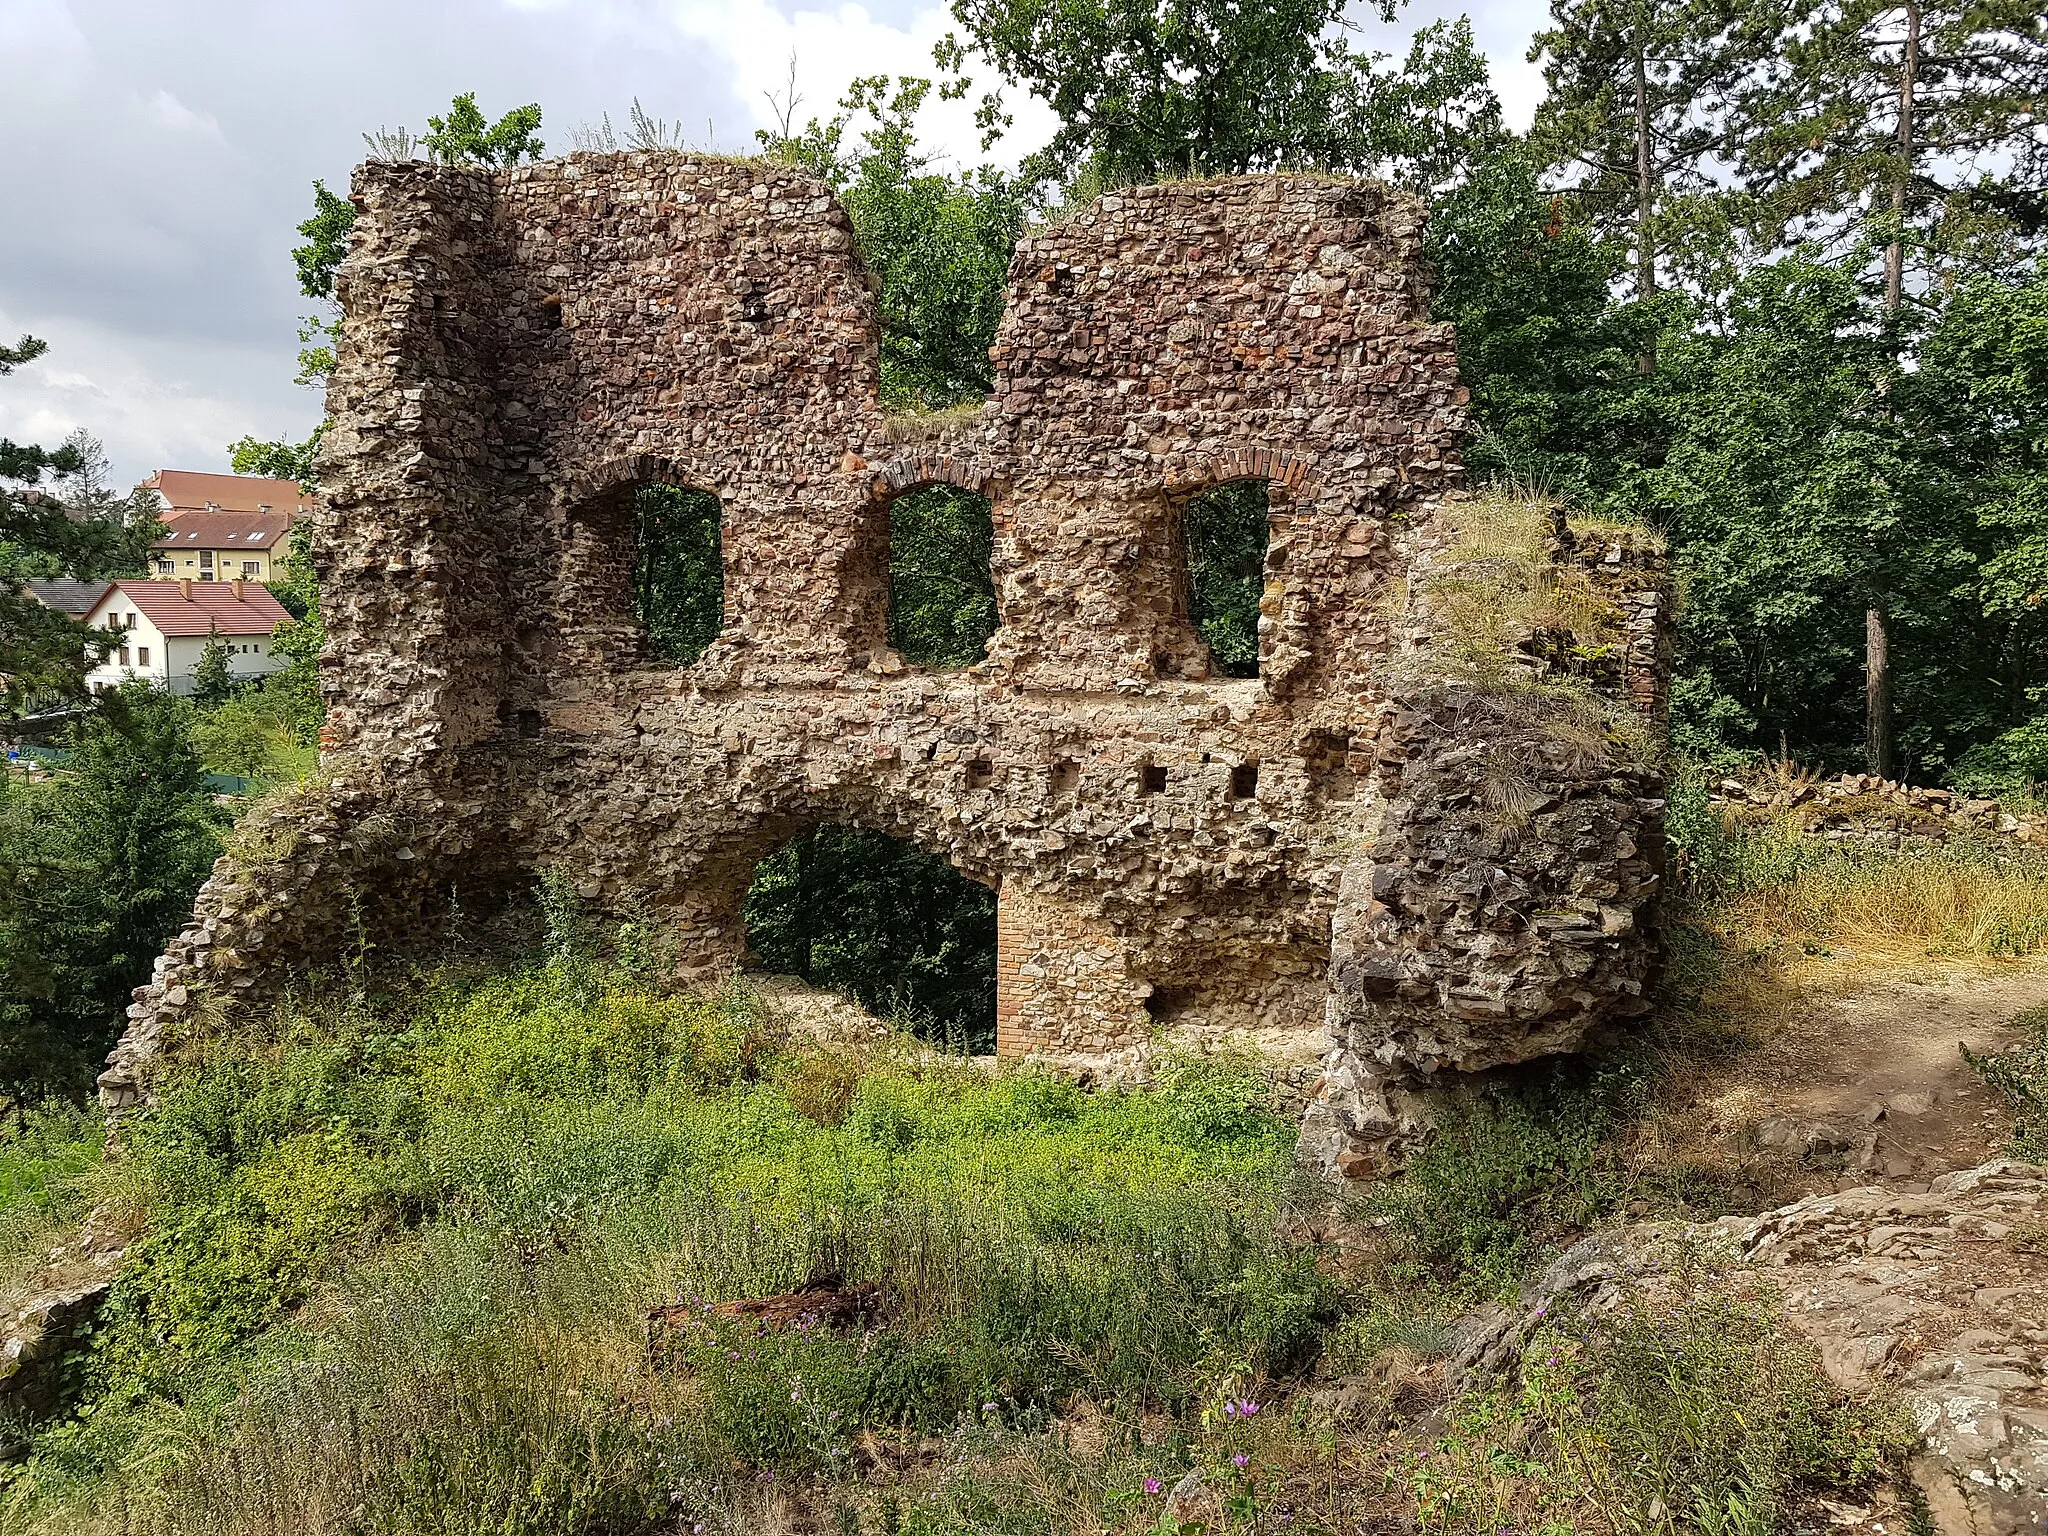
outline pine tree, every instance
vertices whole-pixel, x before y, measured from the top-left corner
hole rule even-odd
[[[203,705],[219,705],[231,697],[235,689],[228,642],[220,635],[217,626],[210,624],[208,637],[193,673],[193,697]]]
[[[1743,169],[1769,198],[1764,205],[1776,232],[1822,237],[1853,251],[1859,244],[1881,246],[1884,306],[1901,345],[1906,338],[1900,315],[1912,296],[1907,270],[1916,252],[1929,278],[1942,266],[2014,244],[2013,236],[2039,232],[2048,208],[2041,177],[2048,168],[2048,21],[2034,0],[1821,0],[1786,17],[1777,45],[1783,66],[1761,76],[1745,94]],[[1872,772],[1888,775],[1892,759],[1891,593],[1872,561],[1865,591],[1866,755]]]
[[[0,439],[0,713],[17,713],[39,693],[78,694],[89,659],[104,654],[111,641],[68,616],[40,605],[21,588],[24,579],[66,577],[90,580],[138,566],[161,527],[150,517],[126,524],[112,517],[73,518],[64,500],[38,488],[45,475],[77,477],[88,469],[86,440],[75,440],[53,451]],[[0,379],[42,355],[47,344],[26,335],[14,347],[0,345]]]
[[[1760,74],[1744,93],[1741,169],[1768,198],[1760,207],[1770,233],[1820,241],[1845,252],[1863,244],[1881,248],[1886,308],[1897,312],[1915,293],[1907,272],[1917,255],[1927,278],[1945,266],[2015,253],[2048,224],[2048,19],[2034,0],[1816,0],[1785,13],[1773,51],[1782,64]]]
[[[205,790],[203,769],[188,735],[188,703],[138,680],[98,696],[93,713],[71,731],[71,762],[56,784],[15,791],[0,806],[0,1079],[14,1093],[82,1088],[118,1033],[130,989],[147,979],[153,959],[187,915],[194,894],[218,852],[217,814]]]
[[[1592,229],[1627,240],[1633,251],[1634,296],[1639,303],[1653,300],[1691,225],[1707,215],[1716,190],[1708,158],[1727,146],[1732,132],[1731,91],[1769,42],[1768,29],[1730,14],[1720,0],[1662,4],[1654,0],[1553,0],[1551,28],[1535,37],[1529,57],[1541,62],[1549,92],[1532,125],[1531,143],[1541,156],[1573,177],[1570,190]],[[1646,374],[1655,369],[1655,340],[1648,336],[1638,364]]]

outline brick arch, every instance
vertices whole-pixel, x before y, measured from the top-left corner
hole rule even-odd
[[[648,484],[679,487],[714,496],[719,502],[721,559],[728,561],[721,625],[734,623],[729,560],[731,500],[707,476],[690,473],[665,456],[643,453],[609,459],[562,479],[553,496],[555,550],[554,611],[564,632],[577,636],[578,661],[607,670],[646,662],[644,631],[632,612],[631,579],[637,552],[631,504],[634,492]]]
[[[611,458],[575,471],[558,482],[554,494],[554,504],[565,514],[622,488],[653,484],[693,489],[726,499],[725,491],[715,476],[690,470],[669,457],[652,453],[634,453]]]
[[[1240,480],[1259,479],[1283,484],[1301,500],[1313,498],[1321,489],[1315,457],[1257,446],[1244,446],[1200,457],[1168,474],[1167,491],[1177,497],[1194,495],[1211,488]]]
[[[878,468],[874,480],[874,490],[877,497],[885,501],[933,485],[951,485],[986,497],[994,502],[998,476],[992,468],[978,458],[933,452],[902,457]]]

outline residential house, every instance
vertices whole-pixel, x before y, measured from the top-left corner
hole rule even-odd
[[[292,480],[161,469],[142,482],[138,489],[155,493],[167,536],[152,547],[153,575],[161,579],[188,578],[198,581],[224,581],[239,577],[263,582],[277,577],[275,563],[289,551],[288,536],[292,523],[312,512],[314,501]]]
[[[109,586],[108,581],[89,581],[61,579],[30,579],[22,582],[22,589],[41,606],[82,620],[93,608]]]
[[[152,574],[159,579],[189,579],[201,582],[225,581],[238,578],[260,583],[281,577],[279,566],[288,552],[292,517],[278,513],[199,512],[164,515],[166,534],[151,546]]]
[[[194,672],[210,638],[216,636],[228,645],[230,674],[238,678],[256,678],[280,669],[286,662],[271,652],[271,633],[289,614],[271,593],[256,582],[237,578],[208,584],[187,580],[124,580],[113,583],[85,618],[91,626],[117,631],[120,645],[86,675],[87,685],[95,691],[137,677],[148,678],[182,694],[191,692]]]
[[[161,469],[140,483],[138,489],[157,492],[160,516],[196,512],[275,513],[295,518],[310,515],[315,503],[294,480]]]

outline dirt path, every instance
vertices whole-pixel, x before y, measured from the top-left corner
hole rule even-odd
[[[1908,1190],[1942,1173],[1978,1165],[1999,1153],[2011,1126],[2006,1109],[1963,1059],[1960,1046],[1981,1054],[2016,1042],[2015,1015],[2048,1005],[2048,957],[1998,965],[1936,966],[1918,975],[1834,966],[1796,978],[1791,994],[1754,1044],[1705,1066],[1687,1082],[1678,1114],[1686,1138],[1710,1137],[1745,1146],[1766,1162],[1777,1163],[1783,1189],[1802,1194],[1881,1181]]]

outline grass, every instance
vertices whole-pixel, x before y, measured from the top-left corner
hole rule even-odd
[[[1552,670],[1569,673],[1571,660],[1594,661],[1612,652],[1623,638],[1621,610],[1596,590],[1584,568],[1556,561],[1551,551],[1561,527],[1559,504],[1536,493],[1499,483],[1445,509],[1457,536],[1440,572],[1428,581],[1427,594],[1439,633],[1440,665],[1452,680],[1494,686],[1524,673],[1527,647],[1540,644],[1555,656]]]
[[[1361,1536],[1390,1508],[1449,1532],[1496,1495],[1503,1475],[1485,1414],[1514,1431],[1510,1501],[1587,1529],[1736,1530],[1681,1518],[1619,1526],[1604,1503],[1682,1404],[1705,1455],[1772,1470],[1760,1510],[1863,1475],[1883,1459],[1817,1459],[1784,1447],[1860,1440],[1863,1409],[1825,1393],[1750,1298],[1733,1324],[1659,1348],[1598,1321],[1573,1338],[1573,1375],[1445,1403],[1433,1366],[1457,1310],[1503,1292],[1559,1245],[1644,1192],[1625,1145],[1647,1095],[1642,1064],[1523,1073],[1470,1096],[1408,1176],[1347,1216],[1291,1173],[1292,1129],[1267,1113],[1265,1081],[1244,1061],[1169,1062],[1148,1090],[1090,1093],[1043,1071],[989,1073],[902,1041],[857,1052],[795,1041],[747,991],[671,995],[558,911],[552,964],[419,970],[374,993],[288,999],[265,1028],[191,1041],[151,1110],[124,1122],[122,1155],[92,1168],[82,1122],[55,1112],[14,1165],[12,1208],[62,1214],[88,1189],[143,1231],[71,1377],[67,1411],[31,1429],[29,1455],[0,1475],[0,1532],[277,1536],[579,1532],[1088,1533],[1302,1531]],[[767,1330],[717,1312],[717,1302],[782,1292],[826,1274],[882,1287],[883,1313],[859,1328]],[[1708,1277],[1687,1316],[1716,1317],[1729,1283]],[[1333,1380],[1366,1404],[1342,1422],[1320,1403]],[[1724,1490],[1725,1476],[1688,1473],[1667,1487]]]
[[[1424,1533],[1491,1536],[1504,1530],[1769,1536],[1794,1527],[1800,1501],[1817,1491],[1863,1489],[1910,1450],[1914,1438],[1902,1414],[1883,1401],[1846,1402],[1829,1389],[1814,1351],[1782,1330],[1774,1294],[1714,1269],[1707,1254],[1682,1254],[1671,1275],[1624,1286],[1618,1306],[1598,1315],[1567,1315],[1541,1327],[1526,1347],[1520,1381],[1472,1396],[1459,1406],[1437,1444],[1414,1455],[1407,1474]]]
[[[80,1105],[61,1100],[21,1110],[0,1126],[0,1289],[17,1285],[53,1243],[78,1221],[87,1206],[90,1177],[101,1161],[105,1132],[98,1115]]]
[[[892,444],[916,444],[936,441],[948,434],[965,429],[979,419],[983,408],[982,401],[972,401],[952,406],[929,410],[907,409],[886,412],[883,427],[886,440]]]
[[[2022,1039],[2006,1050],[1978,1055],[1964,1048],[1963,1055],[1978,1075],[2004,1098],[2015,1116],[2010,1142],[2011,1154],[2030,1162],[2048,1164],[2048,1008],[2035,1008],[2019,1015],[2012,1023]]]
[[[1784,953],[1822,956],[1844,948],[1863,958],[1967,957],[2015,958],[2038,953],[2048,941],[2048,859],[2026,848],[1958,839],[1914,853],[1896,853],[1847,840],[1832,842],[1803,836],[1791,821],[1756,824],[1724,816],[1707,802],[1704,780],[1696,774],[1680,774],[1671,785],[1671,832],[1684,882],[1698,898],[1694,919],[1741,946],[1769,945]]]

